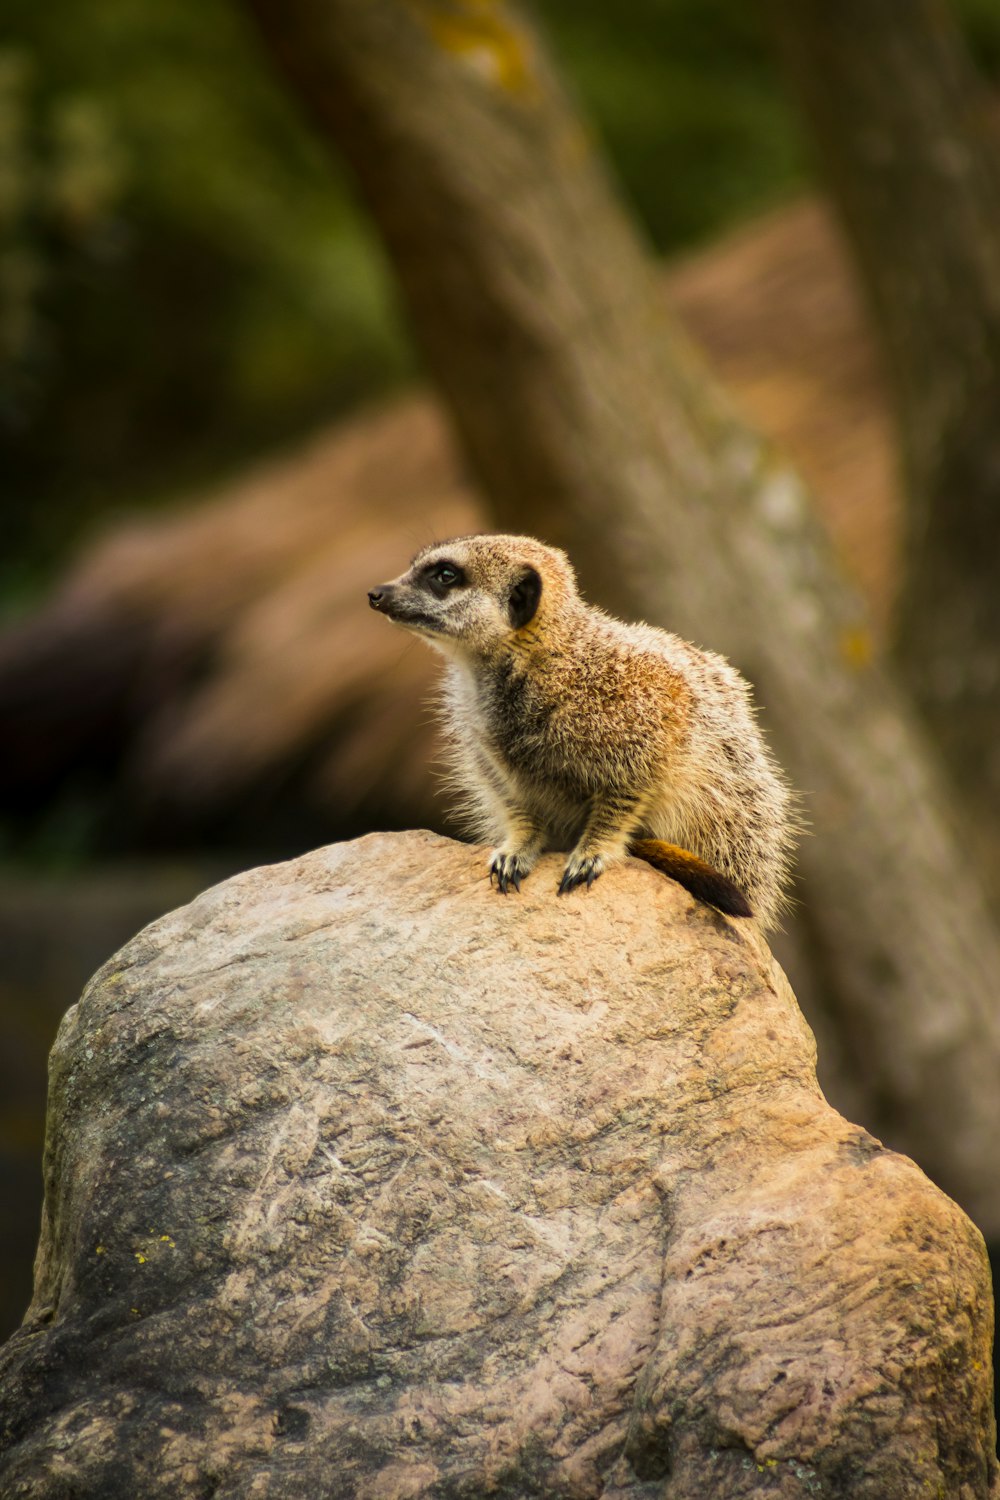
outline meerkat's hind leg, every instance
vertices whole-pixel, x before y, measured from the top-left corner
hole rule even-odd
[[[594,798],[582,832],[566,863],[557,893],[562,895],[583,884],[589,889],[609,865],[624,857],[630,833],[637,823],[641,799],[632,796],[611,794]]]

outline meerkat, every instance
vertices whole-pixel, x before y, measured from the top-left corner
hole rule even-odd
[[[525,536],[486,534],[460,537],[422,549],[403,575],[368,592],[371,606],[438,649],[449,661],[442,702],[453,753],[454,780],[464,794],[471,831],[493,846],[488,875],[502,894],[518,889],[544,850],[569,851],[558,893],[592,882],[629,852],[646,860],[696,896],[732,916],[755,916],[763,929],[773,928],[782,910],[795,829],[793,797],[756,724],[748,684],[726,660],[652,625],[624,623],[583,600],[566,553]]]

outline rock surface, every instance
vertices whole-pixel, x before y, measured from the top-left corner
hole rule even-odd
[[[990,1369],[991,1301],[983,1244],[969,1220],[912,1165],[833,1112],[815,1085],[813,1040],[753,924],[727,921],[637,861],[609,872],[591,891],[555,899],[559,859],[549,856],[517,897],[499,898],[485,882],[483,851],[417,832],[368,838],[234,878],[145,930],[102,969],[64,1022],[52,1058],[45,1212],[33,1303],[23,1329],[0,1351],[0,1495],[38,1500],[251,1500],[457,1500],[483,1496],[698,1500],[747,1496],[976,1499],[997,1493]]]

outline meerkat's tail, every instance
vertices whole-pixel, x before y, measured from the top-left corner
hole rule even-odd
[[[658,839],[640,839],[629,842],[628,852],[646,862],[665,875],[677,882],[696,897],[730,916],[749,917],[754,913],[744,893],[729,879],[688,851]]]

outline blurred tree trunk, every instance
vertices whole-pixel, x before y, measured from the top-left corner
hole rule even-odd
[[[870,0],[767,0],[776,37],[858,262],[893,376],[909,494],[905,567],[898,610],[897,651],[901,668],[965,795],[993,889],[1000,899],[1000,278],[1000,144],[985,94],[944,0],[911,0],[904,6],[872,4]]]
[[[870,1103],[868,1122],[904,1145],[990,1230],[1000,1230],[1000,1191],[994,1164],[1000,1119],[1000,1037],[993,999],[1000,947],[961,849],[951,835],[947,797],[907,706],[875,660],[860,601],[838,576],[800,483],[727,408],[695,356],[663,316],[643,248],[615,196],[596,150],[523,14],[506,5],[445,0],[246,0],[270,47],[320,129],[350,161],[388,248],[414,330],[501,524],[569,545],[586,587],[613,608],[675,628],[730,655],[757,684],[779,753],[807,799],[813,831],[801,847],[803,922]]]

